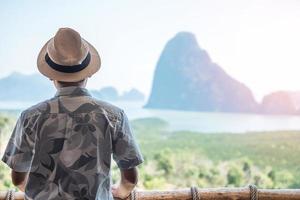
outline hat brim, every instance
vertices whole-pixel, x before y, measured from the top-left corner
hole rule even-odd
[[[55,80],[67,82],[74,82],[82,80],[88,77],[90,77],[100,69],[101,65],[101,59],[96,49],[89,43],[86,40],[82,39],[82,41],[86,43],[89,48],[90,56],[91,54],[91,59],[87,67],[86,67],[82,70],[78,72],[72,73],[66,73],[58,71],[57,71],[49,66],[45,60],[45,56],[47,52],[47,47],[48,43],[54,38],[51,38],[42,48],[38,56],[37,61],[37,65],[38,69],[42,74],[50,79]]]

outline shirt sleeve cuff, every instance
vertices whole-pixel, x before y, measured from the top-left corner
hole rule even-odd
[[[144,159],[141,157],[135,157],[134,159],[124,160],[120,160],[117,164],[120,170],[121,169],[128,169],[133,168],[139,165],[144,162]]]
[[[8,166],[8,167],[17,172],[28,172],[30,169],[26,167],[25,163],[22,163],[18,164],[14,163],[12,159],[7,159],[9,158],[5,155],[4,154],[1,160]]]

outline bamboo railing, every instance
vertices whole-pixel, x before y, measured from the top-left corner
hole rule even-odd
[[[241,188],[215,188],[201,189],[197,189],[199,196],[195,199],[202,200],[251,200],[255,199],[264,200],[300,200],[300,189],[257,189],[255,197],[252,195],[249,187],[245,187]],[[155,190],[149,191],[139,190],[135,190],[134,194],[135,198],[132,197],[132,194],[127,200],[133,199],[140,200],[193,200],[192,195],[191,189],[180,189],[178,190],[171,190],[159,191]],[[24,200],[24,194],[21,192],[14,192],[14,200]],[[5,200],[7,193],[5,190],[0,193],[0,200]]]

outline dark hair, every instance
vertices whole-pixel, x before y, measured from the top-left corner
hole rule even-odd
[[[63,87],[70,86],[78,86],[83,83],[85,79],[82,80],[74,82],[67,82],[61,81],[57,81],[57,83]]]

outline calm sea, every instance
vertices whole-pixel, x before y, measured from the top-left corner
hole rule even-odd
[[[167,110],[149,109],[144,109],[143,106],[146,102],[132,102],[119,101],[111,103],[120,107],[125,110],[130,120],[135,119],[149,117],[157,117],[167,121],[169,124],[171,130],[186,130],[202,132],[220,132],[243,133],[251,131],[265,131],[288,130],[300,130],[300,116],[278,115],[269,115],[247,114],[224,113],[214,112],[216,113],[206,112],[191,112]],[[22,110],[34,104],[29,102],[0,102],[0,109],[5,112],[17,114]],[[16,110],[14,112],[10,109]]]

